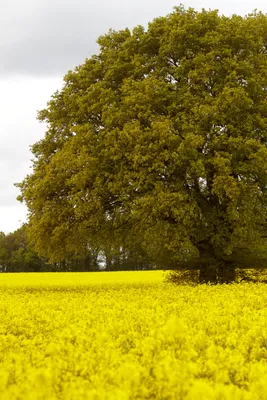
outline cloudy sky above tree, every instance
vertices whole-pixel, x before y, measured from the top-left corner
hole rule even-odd
[[[93,54],[98,52],[96,41],[99,36],[107,32],[110,27],[116,30],[139,25],[146,26],[149,21],[158,16],[164,16],[171,12],[174,6],[180,4],[172,0],[112,0],[70,0],[66,2],[62,0],[26,0],[22,2],[18,0],[11,0],[0,5],[0,9],[2,18],[0,26],[0,48],[2,59],[0,66],[0,105],[1,109],[0,130],[0,231],[10,232],[18,228],[26,219],[27,210],[25,206],[17,202],[16,197],[19,193],[13,184],[23,179],[30,172],[31,158],[29,147],[45,134],[45,125],[36,122],[36,114],[37,110],[44,108],[51,95],[62,86],[62,78],[69,70],[82,63]],[[197,0],[183,2],[186,7],[219,9],[221,14],[229,15],[234,13],[244,15],[256,8],[267,13],[267,6],[265,0],[257,0],[253,2],[241,0],[235,2],[218,0],[206,0],[202,2]]]

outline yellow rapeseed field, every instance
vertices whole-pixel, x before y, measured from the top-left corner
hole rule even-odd
[[[248,283],[217,286],[176,286],[165,281],[161,271],[37,274],[0,274],[0,400],[50,400],[107,399],[126,400],[130,399],[225,400],[267,399],[267,285]]]

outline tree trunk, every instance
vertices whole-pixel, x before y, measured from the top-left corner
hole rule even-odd
[[[91,270],[91,259],[90,255],[87,255],[84,259],[84,271],[86,271],[87,272]]]
[[[202,283],[217,283],[217,270],[216,265],[212,260],[208,261],[208,259],[206,263],[203,263],[202,261],[200,268],[199,282]]]
[[[229,283],[234,282],[236,277],[235,268],[233,264],[224,260],[219,260],[215,258],[210,258],[210,260],[206,259],[206,263],[202,261],[200,268],[200,274],[199,279],[200,283],[214,283],[212,284],[221,283]]]
[[[222,261],[219,267],[218,272],[218,279],[219,283],[229,283],[234,282],[236,278],[236,274],[235,267],[232,263]]]
[[[230,283],[235,281],[235,266],[229,261],[225,261],[220,253],[216,252],[212,245],[207,241],[203,241],[199,247],[200,269],[200,274],[199,279],[200,283]]]
[[[111,271],[112,269],[112,256],[109,251],[105,251],[105,265],[106,271]]]
[[[199,255],[200,259],[199,262],[200,272],[199,279],[200,283],[217,283],[217,282],[218,261],[214,253],[214,251],[212,247],[208,241],[203,241],[199,249]]]

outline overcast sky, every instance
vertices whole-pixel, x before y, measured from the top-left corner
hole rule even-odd
[[[16,201],[16,197],[20,192],[12,185],[23,179],[30,171],[31,159],[30,146],[45,135],[45,125],[36,122],[36,111],[45,107],[50,97],[56,90],[61,88],[63,76],[70,70],[97,52],[96,39],[110,28],[117,30],[127,27],[131,28],[140,24],[146,26],[149,21],[158,16],[164,16],[172,11],[173,7],[181,2],[171,0],[25,0],[9,0],[0,4],[0,50],[1,54],[0,73],[0,108],[1,112],[0,125],[0,231],[11,232],[20,227],[21,223],[26,222],[27,208]],[[186,7],[219,9],[221,14],[229,15],[234,13],[244,15],[256,8],[267,13],[267,4],[265,0],[248,1],[244,0],[211,0],[203,1],[193,0],[184,2]]]

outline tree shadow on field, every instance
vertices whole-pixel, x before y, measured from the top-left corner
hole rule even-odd
[[[194,269],[189,269],[185,270],[173,270],[168,272],[165,277],[165,281],[170,282],[177,285],[188,285],[195,286],[200,284],[200,270]],[[253,268],[249,269],[236,269],[235,274],[235,279],[232,283],[238,284],[241,283],[267,283],[267,272],[266,268]]]

